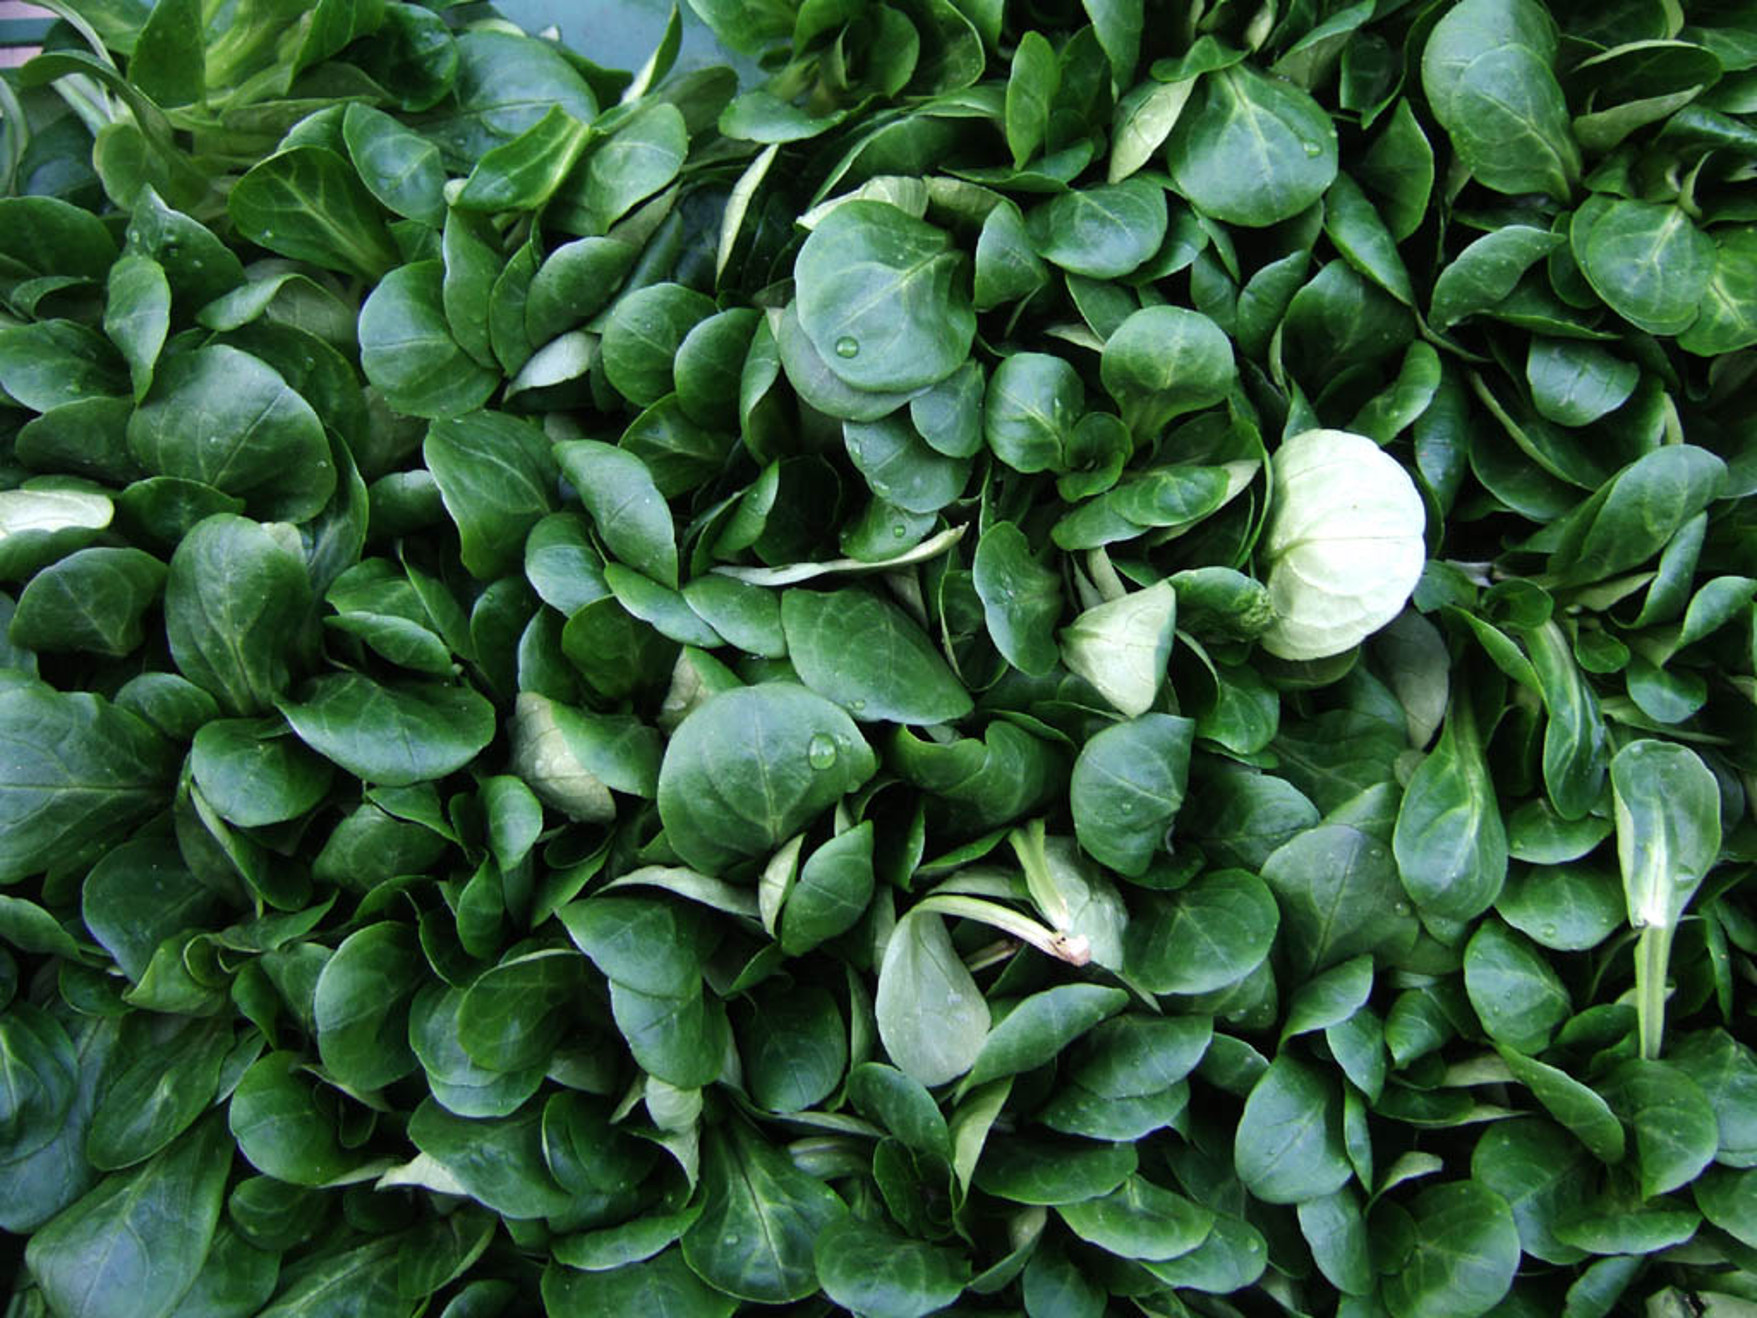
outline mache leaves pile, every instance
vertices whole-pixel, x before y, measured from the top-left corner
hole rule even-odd
[[[790,1314],[1423,1318],[1757,1314],[1757,819],[1757,12],[1733,0],[1212,0],[690,0],[744,68],[677,68],[681,17],[633,74],[473,4],[387,0],[59,0],[48,48],[0,83],[0,1228],[28,1238],[8,1315],[68,1318]]]

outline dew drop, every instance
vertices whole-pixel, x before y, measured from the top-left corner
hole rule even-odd
[[[1540,927],[1540,935],[1546,939],[1552,939],[1556,937],[1558,931],[1556,925],[1547,923]]]
[[[1322,148],[1319,143],[1307,141],[1303,144],[1305,153],[1309,157],[1315,158],[1322,154]]]
[[[843,336],[836,341],[835,348],[837,355],[845,359],[849,359],[857,356],[860,350],[860,346],[857,340],[850,336]]]
[[[824,771],[834,766],[838,758],[838,751],[834,739],[827,735],[821,733],[814,736],[808,744],[807,753],[808,764],[815,770]]]
[[[1401,901],[1397,901],[1393,908],[1395,913],[1400,916],[1408,916],[1411,912],[1411,907],[1407,902]]]
[[[867,702],[862,698],[856,698],[851,703],[851,708],[856,711],[864,710]]]
[[[907,528],[901,525],[895,525],[892,529],[893,537],[899,539],[904,538],[907,534]]]

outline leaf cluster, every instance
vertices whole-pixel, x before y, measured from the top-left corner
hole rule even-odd
[[[1757,1308],[1757,905],[1757,427],[1757,20],[1736,3],[1243,0],[690,0],[747,71],[679,67],[681,13],[641,70],[620,73],[480,6],[376,0],[56,0],[48,49],[0,78],[0,1223],[28,1240],[9,1316],[372,1318],[782,1313],[1507,1318],[1748,1314]]]

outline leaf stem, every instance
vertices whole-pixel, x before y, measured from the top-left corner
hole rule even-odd
[[[1076,966],[1083,966],[1090,961],[1090,947],[1086,937],[1056,932],[1019,913],[989,901],[954,895],[935,895],[917,904],[911,911],[934,913],[979,921],[1010,935],[1055,958]]]
[[[1637,943],[1635,960],[1639,1053],[1643,1059],[1657,1060],[1661,1054],[1666,995],[1666,979],[1673,929],[1669,924],[1651,924],[1641,929]]]
[[[1018,860],[1024,873],[1028,890],[1044,918],[1055,930],[1066,930],[1072,925],[1072,916],[1063,897],[1049,873],[1049,865],[1045,849],[1045,824],[1040,817],[1024,826],[1014,828],[1007,839]]]

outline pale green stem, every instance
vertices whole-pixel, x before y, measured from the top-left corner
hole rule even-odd
[[[1666,977],[1673,932],[1671,925],[1656,925],[1645,926],[1640,932],[1636,947],[1635,973],[1638,1025],[1639,1053],[1643,1059],[1657,1060],[1661,1053],[1666,997]]]
[[[1072,918],[1065,901],[1049,874],[1049,867],[1044,845],[1045,837],[1044,821],[1039,818],[1025,826],[1013,829],[1008,840],[1025,874],[1028,889],[1040,910],[1051,926],[1058,930],[1065,930],[1072,924]]]
[[[975,920],[989,925],[1055,958],[1082,967],[1090,960],[1089,942],[1083,936],[1058,933],[1008,908],[981,899],[952,895],[938,895],[926,899],[915,906],[914,911]]]
[[[1088,572],[1095,587],[1107,603],[1124,597],[1130,592],[1101,547],[1089,552],[1086,562]]]
[[[84,74],[70,74],[54,80],[51,86],[85,127],[95,136],[116,118],[109,99],[94,80]]]

